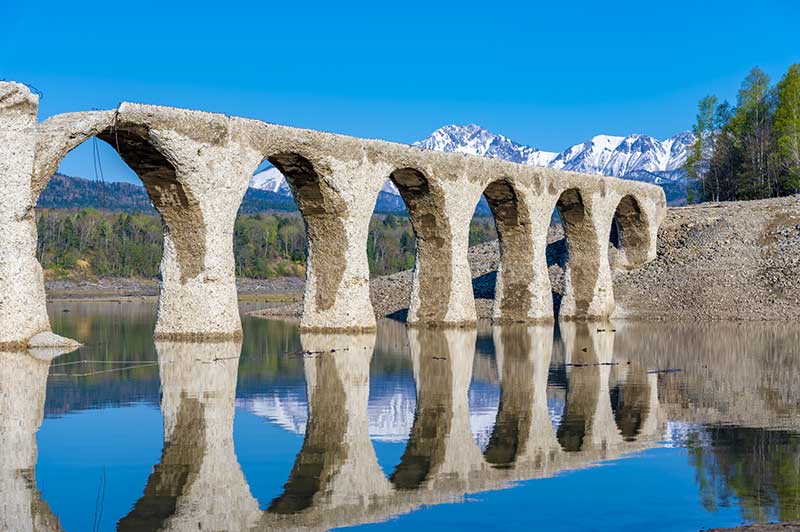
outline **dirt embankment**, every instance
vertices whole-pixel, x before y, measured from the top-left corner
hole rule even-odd
[[[630,271],[614,269],[614,288],[617,305],[616,316],[621,318],[663,320],[800,320],[800,196],[767,200],[708,204],[670,209],[659,233],[657,259],[641,268]],[[494,294],[495,273],[499,258],[497,241],[472,247],[468,253],[473,275],[473,285],[479,317],[489,318]],[[372,280],[371,297],[377,316],[393,315],[402,317],[410,299],[411,271],[406,271]],[[548,265],[556,305],[563,290],[563,267],[568,259],[567,245],[561,227],[552,227],[548,239]],[[255,312],[264,317],[299,316],[302,304],[294,303]],[[614,251],[612,247],[610,259],[613,267]]]

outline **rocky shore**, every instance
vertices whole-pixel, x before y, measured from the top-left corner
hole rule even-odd
[[[695,206],[671,208],[659,232],[658,257],[642,268],[630,271],[614,269],[614,288],[617,305],[616,318],[650,320],[800,320],[800,195],[786,198],[744,202],[711,203]],[[473,286],[479,318],[490,318],[494,295],[495,273],[499,258],[497,241],[470,247],[469,260],[473,275]],[[371,284],[371,298],[378,318],[389,315],[402,317],[410,299],[411,271],[375,278]],[[561,226],[551,227],[548,239],[548,265],[556,306],[563,291],[563,267],[567,259],[567,247]],[[260,317],[298,317],[302,309],[299,302],[253,312]],[[611,248],[610,258],[613,269],[615,249]]]

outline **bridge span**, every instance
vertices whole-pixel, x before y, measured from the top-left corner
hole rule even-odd
[[[493,316],[496,323],[552,321],[553,308],[546,261],[546,236],[552,213],[557,208],[565,227],[569,250],[565,294],[559,313],[563,319],[605,319],[612,315],[615,305],[608,255],[609,235],[615,219],[620,231],[621,266],[635,268],[655,258],[657,230],[667,211],[663,189],[642,183],[505,162],[495,159],[435,152],[399,144],[281,126],[250,119],[198,111],[129,103],[112,110],[65,113],[38,122],[38,97],[22,84],[0,81],[0,347],[21,349],[40,342],[31,339],[49,330],[42,269],[35,256],[37,240],[34,209],[39,195],[68,152],[94,136],[108,143],[139,176],[164,223],[164,249],[156,337],[173,340],[237,338],[243,333],[237,304],[232,236],[235,219],[252,174],[267,160],[285,175],[306,225],[308,241],[306,288],[301,328],[315,331],[373,330],[376,322],[369,296],[369,273],[366,248],[369,221],[380,191],[388,178],[396,185],[406,203],[417,242],[408,324],[415,325],[460,326],[477,321],[467,254],[469,224],[479,198],[485,195],[495,218],[501,249]]]

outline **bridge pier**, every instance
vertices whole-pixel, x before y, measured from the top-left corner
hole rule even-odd
[[[548,230],[555,202],[555,197],[524,188],[496,186],[495,182],[486,189],[485,195],[493,212],[498,233],[500,250],[500,261],[498,265],[492,321],[499,324],[526,322],[530,323],[549,322],[554,321],[552,295],[546,256]]]
[[[565,231],[569,255],[564,273],[565,281],[564,292],[558,318],[565,320],[604,320],[611,316],[615,308],[612,279],[608,256],[609,236],[616,203],[601,190],[592,192],[571,187],[560,195],[557,205]]]
[[[33,335],[50,330],[49,319],[46,312],[43,273],[35,255],[37,242],[31,179],[35,157],[38,98],[23,85],[15,83],[1,83],[0,88],[0,348],[24,349]]]

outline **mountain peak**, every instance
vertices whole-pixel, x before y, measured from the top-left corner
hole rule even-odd
[[[545,166],[557,155],[552,152],[545,152],[532,147],[520,144],[502,135],[494,133],[476,124],[471,123],[464,125],[450,124],[437,129],[426,138],[412,144],[421,148],[453,153],[461,153],[480,156],[498,158],[518,163]]]

